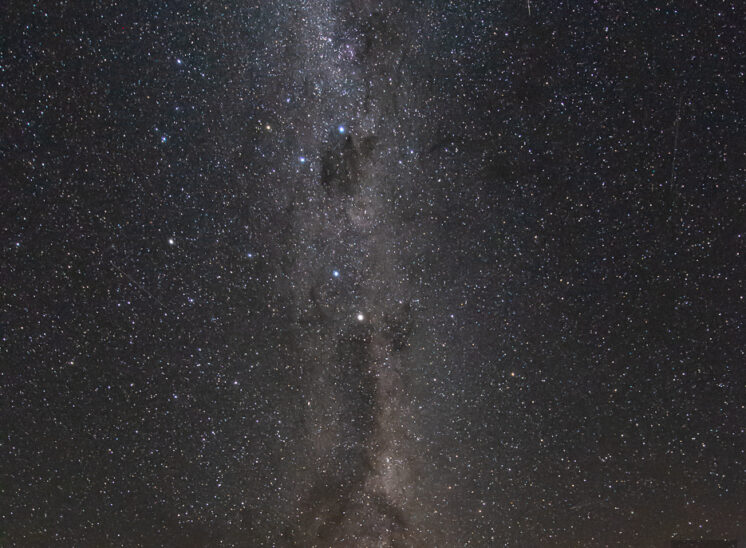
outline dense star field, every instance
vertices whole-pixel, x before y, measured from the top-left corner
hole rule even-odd
[[[683,2],[306,0],[197,2],[9,1],[2,5],[0,40],[0,546],[462,547],[669,546],[671,539],[746,539],[746,368],[744,324],[745,89],[746,22],[740,1]]]

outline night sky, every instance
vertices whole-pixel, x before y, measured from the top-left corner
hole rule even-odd
[[[746,539],[746,337],[744,330],[746,155],[746,20],[741,1],[306,0],[191,2],[8,0],[0,11],[0,546],[345,547],[667,547],[672,538]]]

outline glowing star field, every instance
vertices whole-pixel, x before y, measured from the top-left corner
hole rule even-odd
[[[12,2],[3,9],[0,54],[0,235],[0,546],[153,547],[660,547],[685,540],[746,541],[744,302],[744,18],[738,2],[557,2],[337,0],[111,3],[60,1]]]

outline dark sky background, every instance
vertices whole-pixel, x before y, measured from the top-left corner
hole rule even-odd
[[[0,6],[0,546],[472,547],[667,546],[671,538],[746,539],[744,280],[744,68],[746,28],[742,2],[281,0],[266,2],[8,1]]]

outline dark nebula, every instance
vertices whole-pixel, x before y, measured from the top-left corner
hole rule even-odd
[[[739,2],[676,2],[289,0],[258,2],[5,2],[0,37],[0,235],[0,546],[473,547],[667,546],[684,540],[746,540],[746,367],[744,326],[745,114],[746,19]]]

